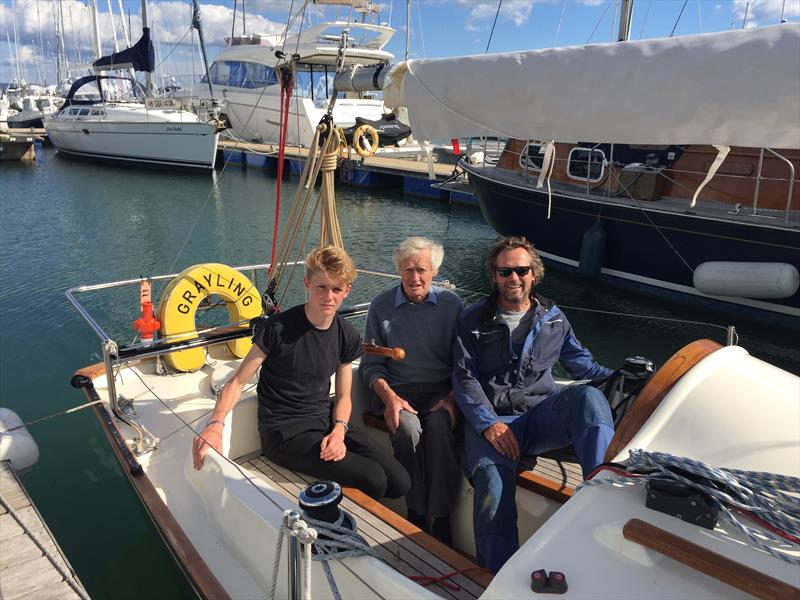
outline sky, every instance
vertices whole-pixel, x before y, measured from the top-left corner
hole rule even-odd
[[[500,52],[614,41],[618,28],[617,17],[619,0],[410,0],[409,58],[434,58]],[[89,0],[0,0],[0,82],[9,82],[19,75],[31,83],[56,83],[56,21],[63,34],[66,57],[75,74],[86,74],[77,67],[93,61],[92,22]],[[790,21],[800,21],[800,0],[635,0],[630,39],[655,38],[779,24],[782,13]],[[190,30],[191,0],[148,0],[148,19],[156,46],[157,77],[174,77],[186,83],[199,76],[202,69],[196,34]],[[201,15],[209,60],[225,45],[224,37],[230,36],[235,5],[237,6],[234,33],[280,33],[285,29],[290,12],[296,13],[305,0],[201,0]],[[141,0],[96,0],[102,51],[107,54],[114,50],[115,33],[119,48],[125,47],[121,9],[134,41],[141,33]],[[399,61],[405,57],[407,0],[374,0],[379,9],[378,20],[398,30],[387,47]],[[347,20],[351,10],[345,7],[319,6],[308,0],[307,21],[313,24],[336,18]],[[246,7],[242,25],[242,6]],[[59,6],[62,17],[56,20]]]

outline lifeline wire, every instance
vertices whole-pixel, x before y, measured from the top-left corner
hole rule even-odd
[[[180,421],[182,428],[186,428],[200,438],[225,461],[236,469],[242,477],[277,508],[282,510],[282,507],[259,486],[254,482],[254,478],[250,472],[244,469],[234,461],[216,450],[202,435],[202,432],[199,432],[174,410],[162,399],[156,393],[144,380],[138,372],[128,365],[127,367],[140,381],[159,403]],[[346,563],[340,563],[342,567],[349,571],[352,575],[360,581],[378,598],[385,599],[385,597],[376,590]],[[180,431],[180,427],[168,435]],[[382,560],[381,558],[373,553],[378,560]]]

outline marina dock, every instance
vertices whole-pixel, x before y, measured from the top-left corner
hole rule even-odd
[[[380,149],[376,155],[362,158],[352,150],[345,156],[338,169],[338,182],[357,187],[401,188],[405,194],[450,202],[475,205],[475,201],[470,189],[464,187],[457,190],[439,188],[440,184],[452,176],[456,167],[455,162],[441,161],[438,153],[433,149],[430,161],[422,150],[394,147]],[[273,175],[277,174],[278,146],[274,144],[262,144],[220,139],[218,146],[217,168],[238,164],[244,170],[251,168],[264,170]],[[285,153],[285,171],[292,175],[300,175],[309,152],[307,148],[287,146]],[[448,155],[447,159],[454,160],[458,157]]]
[[[0,597],[4,600],[47,598],[63,600],[76,599],[84,600],[90,598],[69,564],[64,557],[53,536],[16,475],[5,461],[0,461]]]

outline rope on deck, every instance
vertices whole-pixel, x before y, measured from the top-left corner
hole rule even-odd
[[[576,492],[584,487],[602,485],[630,485],[641,484],[653,479],[670,478],[701,492],[720,510],[722,518],[744,533],[755,547],[790,564],[800,565],[800,556],[793,556],[787,551],[797,551],[800,546],[800,502],[796,499],[800,491],[800,478],[772,473],[718,468],[690,458],[674,456],[666,453],[632,449],[627,466],[629,471],[647,471],[645,476],[630,474],[619,479],[587,480],[577,488]],[[765,525],[761,530],[745,525],[733,513],[731,508],[749,513]],[[708,484],[683,476],[676,470],[702,478]]]

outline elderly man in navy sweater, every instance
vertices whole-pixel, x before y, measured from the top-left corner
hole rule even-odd
[[[510,237],[496,241],[487,256],[486,269],[495,291],[488,299],[477,302],[463,312],[458,322],[453,381],[454,395],[465,419],[464,469],[475,489],[473,513],[478,562],[496,573],[519,546],[515,496],[517,471],[521,454],[536,454],[573,444],[585,477],[601,462],[614,432],[610,409],[604,395],[593,387],[582,385],[567,386],[558,390],[550,370],[557,361],[576,379],[589,379],[608,376],[612,371],[596,362],[589,351],[577,340],[566,317],[552,301],[532,292],[532,288],[544,277],[544,266],[533,246],[524,238]]]
[[[406,496],[409,521],[426,530],[427,519],[432,519],[430,533],[449,545],[452,540],[449,519],[454,503],[460,476],[455,430],[458,413],[451,391],[452,351],[457,318],[464,305],[454,292],[430,285],[441,264],[444,254],[442,246],[425,238],[411,237],[400,243],[393,253],[394,264],[401,277],[401,284],[377,295],[370,305],[364,339],[382,346],[401,347],[406,351],[405,361],[393,361],[372,355],[362,356],[360,371],[366,384],[374,393],[374,411],[382,414],[389,430],[396,457],[409,471],[412,486]]]

